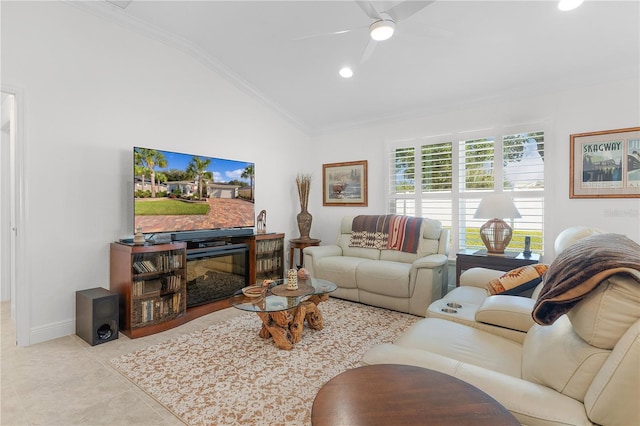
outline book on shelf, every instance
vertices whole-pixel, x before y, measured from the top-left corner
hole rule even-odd
[[[133,262],[133,267],[135,272],[138,273],[142,273],[157,272],[157,269],[153,262],[149,260],[142,259]]]
[[[141,323],[145,323],[148,322],[153,321],[154,317],[154,303],[153,299],[148,299],[140,302],[141,304]]]
[[[162,271],[166,271],[180,268],[182,259],[181,255],[171,252],[161,253],[157,254],[156,261],[156,266],[158,270]]]
[[[167,276],[165,282],[167,292],[168,291],[174,291],[180,289],[182,281],[181,276],[177,275],[173,275],[171,276]]]
[[[134,281],[131,288],[132,296],[146,296],[156,294],[160,294],[162,286],[162,282],[158,279],[152,280],[144,280]]]
[[[133,296],[138,296],[142,295],[144,283],[144,281],[135,281],[132,283],[132,287],[131,291]]]
[[[182,308],[181,307],[182,294],[180,293],[175,293],[173,296],[173,300],[174,312],[179,313],[177,312],[181,312]]]
[[[272,257],[274,258],[256,259],[256,268],[258,272],[273,271],[279,269],[282,265],[282,261],[281,257]]]

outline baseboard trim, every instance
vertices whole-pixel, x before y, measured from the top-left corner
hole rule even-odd
[[[75,320],[66,320],[64,321],[56,322],[36,327],[31,328],[30,332],[29,345],[40,343],[51,340],[75,334]]]

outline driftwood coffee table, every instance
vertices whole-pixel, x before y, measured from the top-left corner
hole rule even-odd
[[[273,338],[275,346],[281,349],[289,350],[301,340],[305,320],[311,329],[319,330],[323,328],[322,312],[318,308],[318,304],[329,299],[329,293],[335,291],[337,287],[334,283],[320,279],[311,278],[306,280],[298,280],[299,291],[285,291],[286,279],[276,280],[260,297],[248,297],[240,292],[231,298],[230,304],[236,308],[243,310],[257,313],[263,324],[258,336],[264,338]]]

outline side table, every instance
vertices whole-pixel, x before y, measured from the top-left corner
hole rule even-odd
[[[507,271],[524,266],[539,263],[540,255],[536,253],[532,253],[526,256],[522,253],[514,252],[506,252],[503,254],[489,254],[484,250],[474,250],[468,249],[457,252],[456,263],[456,287],[460,286],[460,276],[463,271],[475,267],[481,267],[503,271]]]
[[[294,253],[295,249],[299,249],[299,255],[300,263],[299,267],[303,267],[303,249],[310,246],[319,246],[321,241],[322,240],[317,239],[308,238],[304,239],[293,239],[289,240],[290,245],[289,262],[289,268],[294,268]]]
[[[312,406],[311,419],[312,426],[359,425],[375,426],[400,425],[418,425],[495,426],[520,425],[517,419],[500,403],[483,391],[455,377],[429,369],[409,365],[389,364],[380,364],[354,368],[340,374],[323,385],[316,396]]]

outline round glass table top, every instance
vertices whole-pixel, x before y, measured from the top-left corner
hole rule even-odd
[[[319,295],[332,292],[337,289],[337,285],[329,281],[315,278],[312,278],[303,280],[299,279],[298,284],[306,283],[312,287],[311,292],[305,295],[288,297],[275,295],[270,290],[277,286],[288,283],[286,279],[279,279],[270,284],[262,296],[255,297],[249,297],[244,295],[241,290],[237,292],[231,297],[230,302],[231,306],[245,311],[256,312],[275,312],[294,308],[313,295]]]

